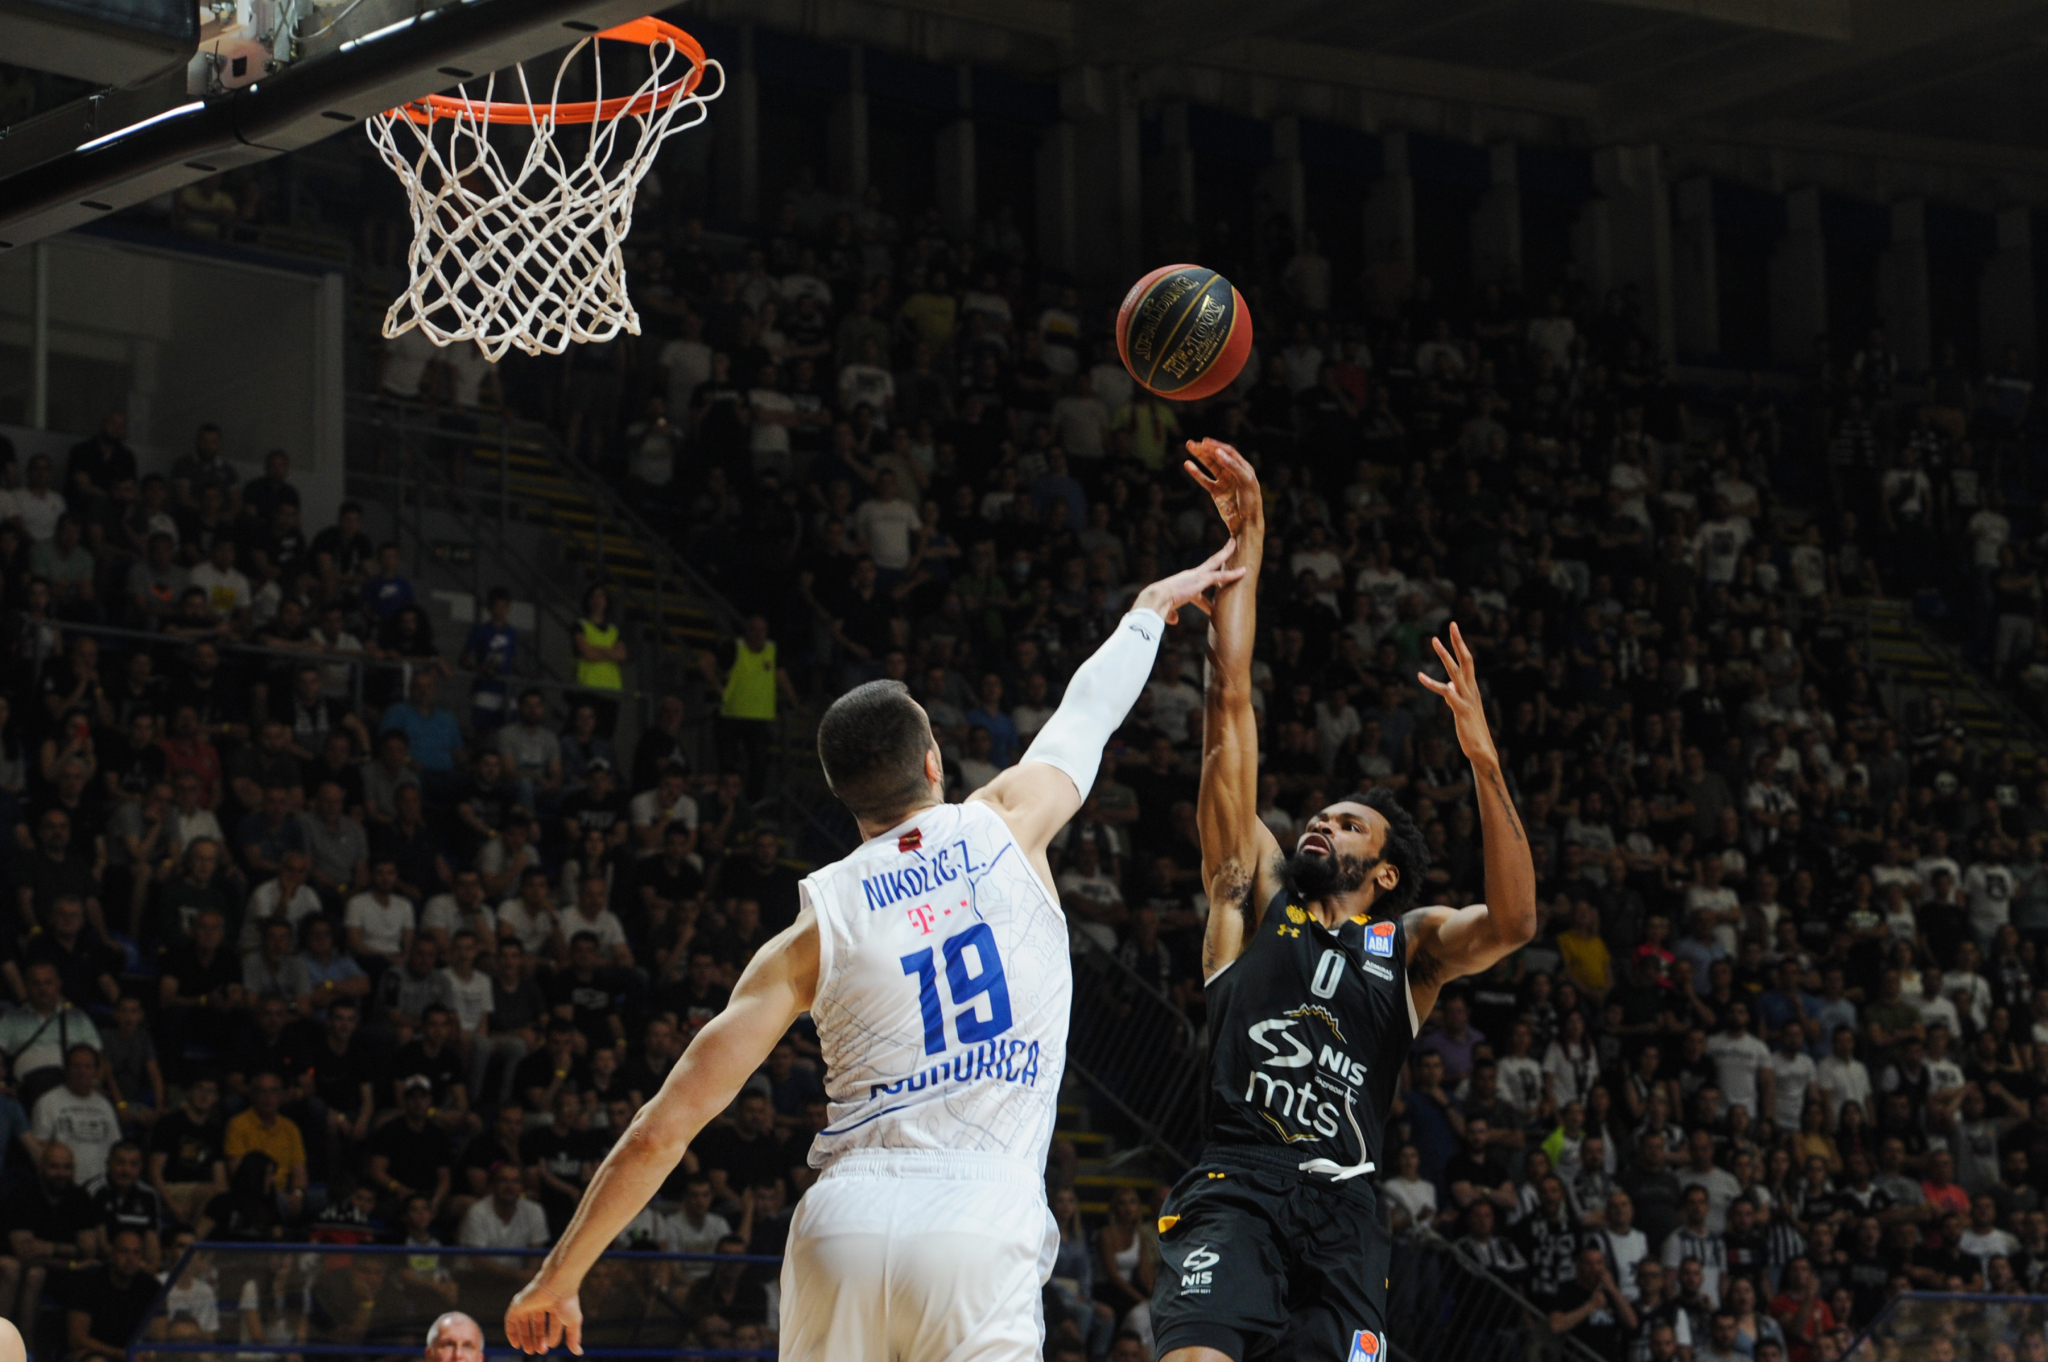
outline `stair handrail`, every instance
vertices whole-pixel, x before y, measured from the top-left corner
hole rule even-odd
[[[1206,1130],[1205,1107],[1207,1092],[1206,1052],[1191,1021],[1169,997],[1084,931],[1071,931],[1075,948],[1073,1022],[1069,1037],[1067,1066],[1096,1094],[1138,1128],[1147,1146],[1183,1169],[1190,1168]],[[1169,1044],[1138,1049],[1146,1038],[1146,1028],[1131,1019],[1115,1030],[1098,1033],[1089,1014],[1092,998],[1108,987],[1143,1007],[1158,1037],[1170,1039]],[[1152,1090],[1146,1093],[1129,1081],[1138,1075],[1115,1072],[1126,1059],[1141,1063]]]
[[[1517,1351],[1534,1362],[1603,1362],[1597,1353],[1576,1338],[1550,1332],[1548,1313],[1452,1240],[1424,1224],[1396,1240],[1388,1286],[1388,1341],[1396,1360],[1420,1362],[1424,1359],[1505,1356],[1472,1342],[1477,1335],[1494,1329],[1515,1328],[1531,1346]],[[1444,1300],[1442,1272],[1446,1259],[1462,1279],[1460,1285],[1477,1290],[1456,1291],[1448,1302]],[[1435,1327],[1408,1308],[1418,1303],[1434,1309],[1439,1317]]]
[[[451,511],[479,544],[490,538],[500,567],[533,603],[536,613],[536,632],[542,610],[568,635],[573,636],[582,609],[579,597],[558,578],[538,568],[529,554],[511,544],[503,515],[493,518],[477,508],[468,492],[445,474],[431,455],[417,456],[402,443],[410,428],[431,439],[445,435],[429,421],[409,428],[407,415],[433,413],[435,409],[419,402],[359,393],[349,395],[344,422],[378,428],[388,426],[387,413],[394,412],[401,444],[397,474],[359,467],[346,475],[363,482],[391,484],[396,494],[391,500],[394,519],[403,525],[409,511],[416,552],[429,541],[425,523],[426,491],[430,483],[442,510]],[[507,427],[501,423],[498,447],[501,468],[510,443]],[[423,493],[409,500],[405,494],[409,480]],[[537,664],[546,669],[545,656],[537,645],[534,650]]]
[[[728,635],[740,633],[746,616],[698,571],[675,546],[668,535],[648,522],[613,484],[547,431],[549,452],[561,472],[577,484],[605,514],[626,525],[655,566],[657,598],[663,572],[681,584],[686,594],[700,604],[722,632]],[[658,614],[656,619],[663,632],[669,632],[665,619]],[[602,514],[598,539],[602,546]],[[690,646],[686,641],[676,640],[680,647]]]

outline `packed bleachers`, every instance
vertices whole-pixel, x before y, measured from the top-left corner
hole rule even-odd
[[[755,622],[702,667],[721,736],[715,770],[679,764],[678,707],[625,753],[612,744],[626,658],[601,582],[586,601],[573,692],[526,689],[531,649],[499,608],[458,645],[437,638],[396,548],[372,543],[351,507],[331,526],[302,526],[285,455],[237,486],[207,430],[178,465],[143,478],[116,416],[59,467],[31,459],[0,502],[10,911],[0,913],[1,1047],[13,1096],[0,1099],[0,1315],[101,1338],[88,1293],[106,1274],[169,1266],[178,1239],[537,1246],[560,1231],[595,1163],[798,900],[767,781],[768,716],[879,676],[903,679],[930,711],[958,798],[1016,759],[1139,585],[1212,552],[1222,530],[1177,467],[1183,438],[1227,439],[1261,467],[1270,525],[1258,670],[1264,819],[1285,844],[1322,804],[1368,785],[1395,788],[1427,832],[1434,902],[1485,895],[1469,772],[1417,671],[1452,618],[1472,643],[1537,861],[1543,927],[1529,949],[1446,997],[1419,1042],[1381,1177],[1397,1230],[1449,1237],[1606,1357],[1661,1357],[1660,1327],[1696,1356],[1826,1362],[1899,1289],[2048,1290],[2047,784],[2033,763],[1981,749],[1933,703],[1893,707],[1850,622],[1861,597],[1932,590],[2014,685],[2048,688],[2038,623],[2040,546],[2003,509],[2031,412],[2023,374],[1943,369],[1909,390],[1878,334],[1784,382],[1682,387],[1639,329],[1636,299],[1544,280],[1452,300],[1387,260],[1348,280],[1284,217],[1261,223],[1243,258],[1213,258],[1252,300],[1260,351],[1232,390],[1197,407],[1149,399],[1114,359],[1113,302],[1037,271],[1025,236],[1000,216],[958,232],[929,210],[803,189],[753,236],[710,235],[687,216],[647,214],[630,266],[643,336],[492,369],[408,337],[380,346],[379,388],[457,409],[498,402],[554,425]],[[1053,860],[1078,947],[1106,951],[1199,1024],[1201,621],[1189,613]],[[634,1246],[777,1254],[824,1109],[816,1039],[799,1027],[628,1235]],[[1048,1308],[1051,1358],[1147,1356],[1153,1210],[1133,1188],[1088,1218],[1056,1158],[1047,1188],[1063,1237]],[[684,1344],[773,1343],[767,1268],[688,1294]],[[1636,1324],[1594,1323],[1575,1250],[1596,1246]],[[436,682],[458,667],[491,702],[447,710]],[[780,670],[751,690],[732,676],[773,641]]]

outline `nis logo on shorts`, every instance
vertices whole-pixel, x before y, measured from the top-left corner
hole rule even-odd
[[[1182,1294],[1209,1294],[1213,1284],[1213,1269],[1220,1261],[1220,1256],[1203,1244],[1192,1249],[1183,1260],[1180,1287]]]

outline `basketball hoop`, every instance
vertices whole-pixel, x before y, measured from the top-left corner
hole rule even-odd
[[[473,340],[494,363],[512,346],[535,355],[640,332],[639,319],[627,295],[622,246],[630,231],[635,194],[665,138],[704,122],[707,101],[723,91],[723,71],[686,32],[659,19],[645,18],[583,38],[565,54],[545,101],[533,100],[523,67],[515,67],[522,100],[493,101],[496,74],[487,80],[483,97],[432,95],[369,118],[369,138],[405,187],[415,228],[406,290],[388,309],[382,334],[393,339],[414,326],[438,346]],[[652,69],[633,93],[606,97],[602,62],[596,62],[596,99],[565,102],[560,95],[572,61],[604,39],[645,46]],[[491,125],[516,125],[532,133],[523,155],[508,159],[489,139]],[[556,144],[557,129],[588,125],[589,136],[580,159]],[[706,96],[697,89],[708,70],[719,70],[719,87]],[[445,146],[436,139],[436,128],[446,128]]]

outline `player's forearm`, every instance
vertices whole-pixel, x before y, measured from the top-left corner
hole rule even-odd
[[[1537,924],[1535,882],[1532,858],[1524,829],[1512,802],[1497,754],[1488,752],[1472,759],[1480,809],[1486,902],[1495,933],[1503,944],[1516,947],[1534,938]]]
[[[1233,552],[1224,566],[1244,569],[1244,577],[1217,592],[1208,642],[1210,670],[1208,685],[1210,708],[1220,700],[1250,704],[1251,666],[1256,640],[1257,591],[1263,556],[1264,526],[1261,517],[1248,518],[1237,536]]]

